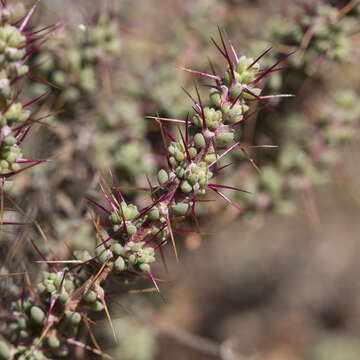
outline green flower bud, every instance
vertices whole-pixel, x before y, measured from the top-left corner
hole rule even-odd
[[[160,215],[159,211],[157,207],[153,207],[148,213],[148,216],[150,220],[154,221],[159,219]]]
[[[198,179],[198,175],[193,173],[191,174],[187,177],[188,182],[193,186],[197,183]]]
[[[175,159],[179,162],[182,162],[185,158],[185,154],[179,150],[177,148],[175,151],[174,157],[175,155]]]
[[[80,313],[71,311],[70,312],[66,312],[65,317],[66,315],[67,320],[69,320],[73,325],[77,325],[79,324],[81,320],[81,316]]]
[[[68,303],[69,299],[69,296],[67,292],[63,290],[62,290],[59,295],[58,298],[59,302],[63,304],[63,305]]]
[[[215,137],[216,144],[219,146],[226,146],[230,144],[234,141],[234,134],[231,132],[225,132],[220,134]]]
[[[212,88],[210,90],[210,99],[215,106],[220,107],[221,103],[221,92],[219,90]]]
[[[261,89],[259,88],[253,88],[248,90],[255,95],[245,92],[243,93],[243,97],[247,99],[253,99],[256,97],[254,95],[258,96],[260,95],[261,91]]]
[[[154,248],[150,247],[147,247],[143,249],[143,253],[147,255],[151,255],[151,256],[155,253]]]
[[[240,73],[240,74],[244,72],[247,66],[247,60],[246,56],[241,56],[238,63],[236,67],[236,72]]]
[[[117,224],[115,225],[120,225],[122,223],[122,219],[120,215],[116,212],[112,212],[110,216],[109,215],[109,220],[113,225]]]
[[[191,185],[190,184],[187,180],[183,180],[185,181],[182,181],[180,186],[182,191],[187,194],[189,193],[193,190]]]
[[[15,144],[16,142],[16,138],[14,136],[8,135],[10,136],[6,136],[4,140],[4,144],[8,146],[11,146]]]
[[[79,260],[86,261],[90,260],[92,257],[88,251],[86,250],[78,250],[80,251],[75,251],[75,255]]]
[[[216,154],[214,153],[208,153],[210,154],[206,154],[204,157],[204,161],[209,164],[216,160]]]
[[[134,265],[136,262],[136,256],[134,254],[130,254],[132,255],[129,255],[128,260],[131,265]]]
[[[46,286],[46,290],[50,293],[54,292],[56,289],[55,285],[52,283],[47,285]]]
[[[128,204],[128,205],[124,202],[123,202],[120,204],[126,221],[131,221],[135,219],[139,214],[138,210],[136,206],[132,204]]]
[[[36,306],[33,306],[30,311],[30,315],[32,320],[37,324],[41,325],[45,319],[45,315],[42,309]]]
[[[27,330],[21,330],[19,334],[20,338],[24,339],[28,338],[30,334],[29,333]]]
[[[188,203],[181,202],[171,206],[171,209],[174,214],[178,216],[186,216],[190,209],[190,204]]]
[[[24,330],[25,329],[28,327],[28,322],[26,318],[24,317],[20,317],[18,320],[18,324],[19,328]]]
[[[126,268],[126,264],[124,260],[120,255],[116,260],[114,264],[115,269],[120,272],[125,270]]]
[[[92,310],[97,311],[102,311],[104,308],[104,306],[101,301],[98,300],[93,303],[89,304],[89,306]]]
[[[137,231],[137,227],[135,225],[131,224],[129,224],[128,226],[127,224],[127,229],[129,236],[130,236],[134,235]]]
[[[179,166],[180,167],[177,167],[175,172],[178,178],[182,178],[184,176],[185,172],[184,168]]]
[[[45,292],[46,290],[46,288],[44,284],[43,283],[39,283],[37,286],[38,291],[40,294]]]
[[[146,272],[150,270],[150,265],[149,265],[145,263],[140,263],[142,264],[139,264],[138,268],[139,266],[139,268],[142,272]]]
[[[52,81],[53,81],[55,85],[62,87],[65,87],[67,83],[67,81],[66,74],[62,71],[55,71],[52,77]]]
[[[231,70],[226,70],[225,74],[224,75],[224,81],[226,85],[230,85],[232,81],[232,79],[233,79],[231,74],[230,71]]]
[[[96,301],[97,297],[96,293],[94,291],[90,290],[88,291],[87,292],[83,294],[83,300],[90,303]]]
[[[141,248],[144,244],[144,242],[142,241],[140,242],[138,242],[132,245],[131,247],[131,251],[135,252],[141,249]]]
[[[112,250],[114,253],[114,254],[118,256],[123,255],[125,254],[125,250],[123,246],[121,244],[117,243],[113,243],[112,246]]]
[[[244,88],[240,85],[242,84],[233,84],[235,85],[231,86],[229,94],[230,96],[230,100],[233,101],[240,95],[243,89]]]
[[[195,126],[199,127],[197,128],[202,128],[203,124],[203,120],[200,116],[196,114],[196,115],[193,116],[192,120]]]
[[[178,164],[177,160],[173,157],[172,156],[169,158],[169,162],[172,167],[176,167]]]
[[[168,178],[168,173],[163,169],[162,169],[158,172],[157,177],[158,181],[160,185],[162,185],[168,181],[169,177]]]
[[[110,252],[103,244],[96,248],[95,254],[96,252],[96,257],[100,263],[105,263],[111,256]]]
[[[47,338],[47,342],[49,346],[49,347],[54,348],[58,348],[60,345],[60,340],[54,335],[52,335]]]
[[[29,72],[29,67],[26,65],[22,65],[18,67],[17,70],[16,75],[20,77]]]
[[[194,143],[197,148],[205,148],[206,144],[205,138],[204,137],[201,133],[197,133],[194,137]]]
[[[65,279],[63,283],[64,289],[68,292],[72,292],[74,289],[75,288],[73,282],[71,280],[67,279]]]
[[[197,152],[196,148],[192,147],[191,147],[188,149],[189,153],[191,159],[195,158],[196,154],[197,156]]]

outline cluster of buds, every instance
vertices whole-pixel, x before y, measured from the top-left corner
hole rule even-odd
[[[223,168],[218,165],[221,159],[235,149],[241,147],[235,136],[235,128],[246,120],[246,113],[249,108],[249,101],[258,99],[263,100],[260,94],[259,82],[281,62],[276,62],[271,68],[264,71],[260,69],[258,62],[262,56],[254,60],[238,56],[231,42],[227,38],[228,46],[220,32],[222,47],[213,42],[228,63],[228,68],[222,77],[215,74],[207,74],[188,70],[215,81],[209,96],[213,103],[213,107],[203,107],[199,94],[197,101],[187,92],[194,105],[195,114],[192,121],[188,117],[184,120],[173,120],[185,126],[185,134],[180,130],[181,140],[177,141],[158,118],[167,157],[168,168],[159,171],[158,176],[159,186],[154,186],[149,182],[149,188],[140,188],[151,193],[152,202],[140,211],[135,205],[126,203],[119,186],[114,182],[113,192],[105,186],[101,188],[110,210],[94,200],[88,200],[107,214],[110,225],[104,238],[105,229],[97,228],[98,244],[92,257],[87,251],[74,252],[75,265],[59,271],[59,264],[48,263],[50,271],[43,274],[43,279],[32,298],[23,302],[14,310],[7,330],[10,343],[0,340],[0,360],[19,358],[38,360],[68,355],[68,346],[75,338],[82,321],[88,321],[84,314],[91,310],[107,312],[105,300],[105,287],[108,278],[132,278],[148,276],[160,293],[159,288],[152,273],[151,264],[155,263],[155,253],[161,250],[171,240],[177,257],[174,233],[189,230],[173,227],[173,221],[190,214],[196,222],[195,208],[199,196],[204,195],[207,190],[211,190],[237,209],[242,210],[220,191],[224,189],[243,191],[240,189],[210,182]],[[171,140],[168,146],[165,135]],[[24,302],[31,304],[25,309]]]
[[[266,31],[264,35],[267,41],[275,47],[278,51],[273,51],[265,58],[270,63],[281,56],[283,49],[292,49],[298,53],[288,59],[288,65],[300,71],[294,71],[292,76],[288,80],[293,83],[293,88],[299,85],[304,78],[317,72],[320,65],[326,60],[332,60],[338,62],[343,62],[347,60],[351,50],[351,43],[350,34],[354,31],[356,24],[356,20],[350,16],[345,16],[338,18],[339,12],[342,10],[322,0],[310,4],[303,0],[298,16],[290,21],[282,20],[268,22]],[[284,87],[282,73],[275,73],[270,80],[268,85],[274,90]]]
[[[27,29],[27,25],[30,18],[31,12],[26,15],[24,6],[20,3],[13,5],[8,5],[4,4],[0,5],[0,121],[0,176],[1,188],[6,191],[12,183],[8,179],[13,175],[22,170],[20,164],[27,163],[38,163],[40,161],[23,158],[21,145],[33,122],[31,118],[31,113],[27,108],[39,99],[32,100],[26,104],[22,104],[19,100],[19,82],[26,76],[30,76],[29,67],[26,63],[29,57],[37,50],[39,41],[56,27],[49,27],[35,31],[31,31]]]
[[[22,301],[19,300],[11,304],[11,308],[12,314],[8,326],[10,333],[10,337],[19,341],[20,345],[13,349],[4,342],[0,342],[0,359],[8,359],[17,356],[16,359],[44,360],[50,356],[65,357],[70,353],[65,339],[76,336],[81,321],[81,317],[80,313],[73,311],[67,311],[67,307],[71,295],[75,288],[73,275],[65,272],[43,272],[43,281],[38,284],[37,291],[41,303],[37,304],[29,298]],[[89,292],[83,295],[81,304],[85,304],[88,302]],[[48,325],[52,325],[50,331],[44,334],[44,330]]]
[[[281,148],[275,164],[264,166],[259,177],[249,177],[243,184],[248,190],[255,193],[255,197],[244,197],[248,204],[249,210],[262,210],[271,208],[278,212],[287,213],[295,211],[295,206],[289,199],[289,194],[320,185],[329,180],[330,170],[339,163],[341,151],[344,145],[353,141],[358,138],[358,129],[360,118],[360,109],[355,92],[348,90],[342,90],[335,93],[333,97],[320,106],[319,112],[310,123],[305,116],[298,115],[290,117],[286,124],[287,141]]]
[[[96,74],[96,67],[99,62],[104,60],[117,54],[120,47],[120,43],[118,37],[116,24],[106,16],[102,16],[98,18],[97,23],[77,32],[75,38],[70,31],[62,30],[59,34],[59,40],[52,43],[53,47],[48,47],[44,50],[39,52],[33,59],[33,64],[42,78],[58,87],[62,94],[62,102],[69,106],[74,105],[79,99],[81,95],[88,95],[94,92],[98,85],[98,80]],[[34,84],[33,90],[36,94],[43,93],[45,84]]]

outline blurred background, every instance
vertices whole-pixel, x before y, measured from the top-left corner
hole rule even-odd
[[[74,250],[94,248],[94,233],[84,197],[89,196],[102,201],[98,189],[99,176],[108,177],[111,168],[129,199],[140,206],[146,204],[146,195],[128,188],[147,185],[146,174],[154,184],[156,171],[164,164],[159,127],[149,116],[184,119],[192,106],[181,86],[193,93],[197,82],[205,103],[209,103],[207,83],[180,67],[210,72],[209,57],[219,75],[225,72],[225,62],[210,39],[219,40],[218,26],[228,34],[239,54],[256,57],[272,47],[261,60],[264,70],[292,51],[297,52],[282,61],[282,72],[273,72],[263,84],[263,95],[281,93],[297,95],[290,99],[275,98],[255,104],[248,111],[254,113],[239,130],[238,137],[247,146],[258,145],[232,157],[233,164],[219,182],[249,190],[251,195],[226,194],[244,208],[241,215],[220,200],[199,204],[200,229],[208,234],[193,233],[177,237],[181,261],[177,264],[170,246],[165,253],[168,271],[159,263],[156,271],[165,300],[151,290],[151,283],[134,284],[115,300],[123,306],[111,305],[119,343],[114,343],[108,323],[102,318],[93,329],[101,348],[116,359],[149,360],[153,359],[292,360],[360,360],[360,217],[359,122],[359,52],[360,46],[359,1],[170,0],[54,1],[41,2],[33,24],[64,23],[64,27],[51,35],[31,61],[32,71],[45,82],[27,84],[23,96],[31,99],[51,89],[51,93],[32,109],[42,124],[34,127],[24,146],[24,152],[34,158],[54,157],[53,161],[38,166],[18,176],[9,195],[24,212],[10,212],[5,215],[13,221],[29,219],[38,221],[53,251],[65,258]],[[38,264],[30,240],[35,240],[45,254],[49,251],[37,231],[18,229],[15,241],[5,234],[2,241],[3,272],[12,271],[22,264],[31,270],[33,282],[38,280]],[[2,290],[7,289],[6,300],[17,295],[21,287],[20,280],[8,279],[0,283]],[[88,358],[89,354],[75,348],[73,358]],[[190,221],[183,226],[194,229]]]

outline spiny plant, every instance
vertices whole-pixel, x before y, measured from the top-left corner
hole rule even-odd
[[[261,174],[255,176],[240,165],[237,175],[231,175],[234,186],[241,186],[256,194],[252,197],[239,195],[248,214],[261,213],[265,210],[273,210],[283,213],[294,213],[297,209],[291,195],[301,190],[306,194],[311,194],[311,188],[329,181],[331,169],[341,161],[341,150],[345,144],[356,139],[360,112],[353,90],[333,89],[331,80],[321,66],[329,71],[336,71],[336,63],[343,64],[349,59],[351,45],[350,30],[354,30],[354,19],[345,14],[342,8],[338,9],[321,1],[311,3],[303,1],[295,16],[285,21],[271,21],[265,33],[265,37],[273,47],[273,51],[264,55],[264,63],[268,65],[282,57],[284,51],[297,51],[294,55],[285,59],[283,71],[274,73],[266,84],[265,89],[275,89],[282,87],[285,91],[294,92],[299,85],[300,91],[296,103],[281,102],[281,98],[270,99],[272,108],[271,117],[265,113],[256,124],[255,135],[255,142],[266,137],[279,146],[279,150],[262,157],[255,157],[255,161],[261,166]],[[283,119],[282,121],[274,121],[274,115]],[[305,86],[311,87],[311,94],[304,89]],[[314,108],[320,108],[320,111],[305,111]],[[320,99],[324,96],[328,97],[326,101]]]
[[[60,161],[53,162],[42,172],[31,171],[26,173],[21,183],[11,194],[21,206],[26,207],[35,200],[38,205],[39,219],[55,229],[58,228],[59,222],[64,220],[64,210],[67,216],[69,209],[75,209],[80,213],[83,208],[81,191],[77,191],[78,187],[84,189],[84,183],[89,183],[97,167],[97,163],[90,163],[89,158],[96,152],[95,141],[105,133],[104,128],[96,114],[103,100],[103,87],[101,81],[104,71],[109,71],[112,63],[121,46],[117,23],[112,14],[108,13],[94,17],[87,27],[83,26],[76,31],[70,28],[65,28],[65,22],[61,21],[61,28],[52,33],[48,45],[40,48],[32,55],[30,65],[33,76],[40,81],[25,84],[29,93],[38,98],[36,109],[38,113],[47,115],[46,123],[30,141],[28,146],[44,156],[60,156]],[[70,207],[64,208],[60,202],[54,200],[59,196],[67,197]],[[39,96],[47,92],[48,96],[44,100]],[[45,201],[38,201],[45,194]],[[44,188],[48,188],[48,192],[44,192]],[[72,186],[66,186],[70,181]],[[71,163],[68,167],[69,159]]]
[[[310,76],[320,79],[326,79],[321,73],[321,68],[324,68],[333,61],[341,63],[347,60],[351,52],[351,40],[350,36],[356,27],[356,20],[352,17],[342,13],[340,10],[322,0],[313,2],[304,1],[300,2],[298,12],[293,16],[288,19],[268,21],[264,36],[267,41],[274,46],[274,50],[265,57],[270,63],[292,49],[297,51],[296,56],[290,57],[286,65],[292,66],[288,72],[291,76],[286,78],[288,83],[283,84],[282,76],[284,72],[279,72],[271,78],[268,85],[275,90],[279,88],[298,88],[307,77]]]
[[[41,162],[41,160],[37,160],[25,158],[22,152],[21,146],[32,125],[37,121],[32,115],[29,109],[30,106],[42,98],[44,94],[26,103],[22,103],[21,98],[21,84],[23,79],[27,77],[32,78],[29,67],[27,63],[29,58],[47,38],[45,37],[55,29],[57,25],[46,27],[36,31],[27,29],[27,25],[34,8],[25,16],[25,7],[20,3],[13,5],[8,5],[3,1],[0,6],[0,71],[1,75],[0,84],[0,107],[1,111],[0,120],[0,178],[1,192],[8,190],[11,183],[10,179],[15,175],[28,168]],[[22,168],[20,164],[28,164],[32,164]]]
[[[151,279],[159,293],[161,293],[151,269],[157,254],[170,240],[177,256],[174,234],[190,231],[174,227],[174,223],[188,215],[197,225],[196,206],[208,190],[212,191],[237,209],[241,210],[233,201],[223,194],[222,189],[244,191],[237,188],[219,184],[212,181],[225,167],[217,165],[229,153],[242,147],[233,130],[246,120],[250,101],[267,99],[273,96],[261,96],[261,83],[267,75],[277,70],[280,60],[268,69],[261,69],[259,61],[264,54],[255,59],[237,55],[231,42],[220,31],[221,47],[213,40],[214,45],[226,60],[228,66],[223,76],[195,72],[215,82],[210,91],[211,106],[205,107],[198,93],[196,99],[185,90],[193,104],[194,115],[183,120],[173,120],[179,126],[178,139],[167,130],[160,119],[156,119],[162,134],[167,165],[157,173],[158,184],[137,190],[148,191],[151,197],[151,203],[140,210],[136,205],[126,202],[115,180],[112,189],[102,181],[101,189],[107,203],[106,207],[91,198],[87,199],[108,217],[107,224],[104,220],[102,227],[93,216],[93,222],[97,232],[97,245],[93,254],[86,251],[74,252],[74,260],[67,261],[71,266],[60,267],[63,261],[55,259],[47,260],[42,256],[50,271],[43,272],[43,279],[31,292],[31,296],[25,296],[11,304],[11,314],[8,318],[3,340],[0,341],[0,358],[5,360],[14,359],[31,359],[36,360],[70,355],[69,345],[75,345],[105,356],[101,351],[80,342],[77,337],[81,323],[88,325],[91,311],[105,312],[111,325],[111,320],[105,299],[107,283],[112,279],[126,284],[129,280],[144,277]]]
[[[40,77],[53,85],[55,98],[57,102],[56,107],[68,112],[76,107],[77,103],[81,97],[83,99],[94,93],[99,86],[99,76],[96,75],[99,71],[100,63],[105,62],[119,53],[120,45],[116,23],[110,16],[104,14],[96,19],[92,24],[75,33],[70,29],[62,30],[58,32],[56,38],[45,48],[40,49],[32,58],[32,64],[35,70]],[[37,94],[43,93],[47,85],[38,83],[32,86],[32,90]]]
[[[278,212],[285,213],[293,213],[296,209],[295,205],[291,198],[291,194],[299,191],[308,192],[312,187],[321,185],[328,181],[330,176],[330,170],[341,161],[341,151],[344,146],[358,138],[358,129],[360,117],[360,108],[356,100],[356,94],[349,90],[339,90],[324,103],[318,105],[319,109],[318,113],[313,115],[312,122],[305,114],[294,114],[287,119],[286,125],[286,140],[282,145],[277,158],[273,163],[269,162],[263,166],[259,176],[250,176],[244,181],[243,186],[256,195],[252,197],[243,197],[244,201],[248,203],[248,210],[252,211],[257,210],[274,209]]]

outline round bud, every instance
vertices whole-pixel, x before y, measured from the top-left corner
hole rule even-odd
[[[177,149],[175,151],[175,155],[174,155],[176,160],[179,162],[182,162],[185,158],[185,157],[184,153]]]
[[[230,96],[230,100],[233,101],[240,95],[243,89],[241,85],[242,84],[233,84],[235,85],[231,86],[229,94]]]
[[[52,283],[50,283],[46,285],[46,288],[47,292],[51,293],[55,291],[56,289],[55,285]]]
[[[109,215],[109,220],[113,225],[117,224],[115,225],[120,225],[122,222],[121,216],[116,212],[112,212],[110,216]]]
[[[79,324],[81,320],[81,316],[80,313],[76,312],[75,312],[69,311],[71,312],[67,312],[66,315],[67,319],[74,325],[75,325]]]
[[[190,208],[190,204],[188,203],[181,202],[171,206],[171,209],[174,214],[178,216],[185,216],[188,212]]]
[[[259,96],[261,92],[261,89],[259,88],[253,88],[250,90],[248,90],[252,92],[251,93],[245,92],[243,93],[243,97],[247,99],[253,99],[257,97],[255,96]]]
[[[205,148],[206,144],[205,138],[204,137],[201,133],[197,133],[194,137],[194,143],[197,148]]]
[[[49,346],[49,347],[54,348],[58,348],[60,345],[60,341],[56,336],[52,335],[47,338],[47,342]]]
[[[232,132],[225,132],[220,134],[215,137],[216,144],[219,146],[226,146],[232,143],[234,139],[234,136]]]
[[[197,152],[196,148],[192,147],[191,147],[188,149],[189,153],[191,159],[195,158],[196,154],[197,156]]]
[[[131,224],[129,224],[128,226],[127,224],[127,229],[128,233],[130,236],[134,235],[137,231],[137,227],[135,225]]]
[[[132,265],[134,265],[136,262],[136,256],[133,254],[131,254],[128,258],[129,263]]]
[[[143,240],[142,242],[138,242],[131,246],[131,251],[135,252],[141,249],[141,248],[144,244]]]
[[[11,146],[15,144],[16,142],[16,138],[13,136],[6,136],[4,139],[4,144],[8,146]]]
[[[158,172],[157,177],[158,181],[160,185],[162,185],[168,181],[169,177],[168,178],[168,173],[163,169],[162,169]]]
[[[104,308],[104,306],[101,301],[98,300],[93,303],[89,304],[90,308],[95,311],[102,311]]]
[[[179,166],[180,167],[177,167],[175,172],[178,178],[182,178],[184,175],[185,171],[183,167]]]
[[[65,279],[63,283],[64,289],[68,292],[72,292],[74,289],[75,288],[73,282],[71,280],[67,279]]]
[[[149,209],[148,215],[149,219],[154,221],[159,219],[160,215],[159,211],[157,207],[153,207],[153,209],[152,207],[150,211]]]
[[[43,283],[39,283],[37,286],[38,292],[41,294],[45,292],[46,291],[46,287]]]
[[[189,175],[187,179],[189,183],[193,186],[197,183],[198,179],[198,175],[193,173]]]
[[[182,191],[187,194],[191,192],[193,190],[191,185],[190,184],[187,180],[185,180],[181,182],[181,186],[180,186]]]
[[[125,270],[126,268],[126,264],[124,260],[120,255],[116,260],[114,264],[115,269],[120,272]]]
[[[27,328],[28,324],[28,322],[26,318],[24,317],[20,317],[18,320],[18,324],[19,328],[24,330],[25,329]]]
[[[125,250],[123,246],[121,244],[117,243],[113,243],[112,246],[112,250],[114,253],[114,254],[118,256],[123,255],[125,254]]]
[[[146,264],[147,263],[143,263],[138,266],[139,268],[142,272],[146,272],[150,270],[150,265]]]
[[[65,291],[61,291],[58,297],[58,299],[62,304],[66,304],[68,302],[69,298],[69,296],[67,292]]]
[[[96,253],[97,260],[101,263],[105,263],[108,259],[109,257],[108,250],[103,244],[96,248],[95,254]]]
[[[29,332],[25,330],[21,330],[19,334],[20,338],[25,339],[29,337]]]
[[[212,88],[211,87],[210,94],[210,99],[214,105],[220,107],[221,103],[221,92],[219,90]]]
[[[151,255],[151,256],[153,255],[155,251],[154,252],[154,248],[150,247],[147,247],[143,249],[143,253],[147,255]]]
[[[36,306],[33,306],[30,311],[30,315],[32,320],[37,324],[42,324],[45,318],[45,315],[42,309]]]
[[[216,160],[216,154],[214,153],[208,153],[210,154],[206,154],[204,157],[204,160],[205,162],[210,164],[211,163]]]
[[[169,158],[169,162],[172,167],[176,167],[178,164],[177,160],[172,156]]]
[[[88,291],[87,292],[83,294],[83,300],[90,303],[96,301],[97,297],[96,293],[94,291],[90,290]]]
[[[9,359],[11,354],[11,350],[9,346],[3,341],[0,340],[0,359],[3,360],[7,360]]]

